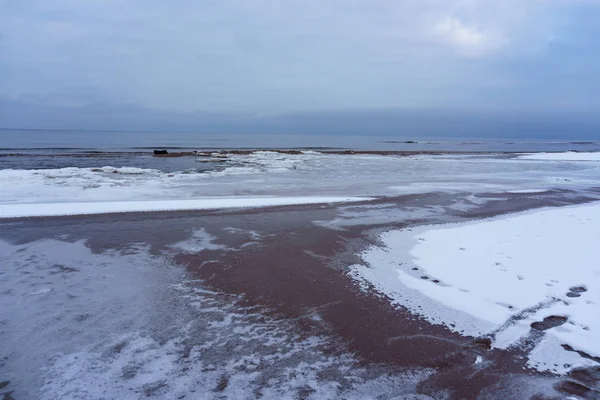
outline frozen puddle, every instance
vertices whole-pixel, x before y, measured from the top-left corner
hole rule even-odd
[[[0,393],[11,392],[14,399],[129,399],[152,398],[176,399],[189,398],[282,399],[343,397],[347,399],[386,398],[416,393],[416,384],[430,376],[431,370],[391,371],[375,366],[364,366],[327,334],[307,333],[297,328],[294,321],[279,320],[265,315],[260,309],[238,306],[241,297],[208,290],[165,257],[152,254],[147,246],[139,245],[94,254],[83,241],[41,240],[27,244],[15,245],[0,241],[0,347],[0,381],[11,381]],[[200,229],[193,234],[195,252],[211,244],[212,238]]]
[[[600,261],[600,202],[584,205],[541,210],[469,223],[455,224],[387,232],[381,235],[382,247],[373,246],[362,254],[365,265],[353,265],[350,273],[366,290],[374,289],[388,296],[397,304],[405,307],[433,323],[446,325],[451,330],[472,336],[489,336],[497,348],[522,348],[529,352],[529,366],[562,374],[575,367],[597,365],[600,360]]]

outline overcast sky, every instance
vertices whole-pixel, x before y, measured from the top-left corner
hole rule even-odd
[[[182,126],[188,129],[196,122],[243,121],[288,121],[287,130],[294,130],[294,122],[313,116],[343,120],[345,116],[367,114],[434,115],[438,112],[498,116],[516,113],[522,116],[564,115],[568,119],[600,112],[600,0],[136,0],[0,0],[0,119],[0,127],[68,127],[129,129],[154,124],[159,129]]]

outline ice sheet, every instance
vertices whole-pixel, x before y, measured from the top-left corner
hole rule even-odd
[[[88,168],[68,168],[37,170],[0,170],[0,204],[106,202],[181,200],[189,200],[213,197],[262,197],[333,196],[344,197],[373,196],[392,196],[439,191],[452,193],[463,192],[477,193],[556,188],[576,190],[593,186],[600,186],[600,163],[563,163],[500,158],[494,155],[476,156],[426,156],[410,157],[367,155],[338,155],[307,153],[294,155],[269,152],[260,152],[249,155],[232,155],[218,163],[218,169],[203,170],[204,163],[198,163],[198,169],[168,173],[153,169],[108,167]]]
[[[366,288],[371,286],[434,323],[444,324],[450,329],[472,336],[489,335],[498,337],[498,346],[507,347],[511,345],[509,338],[515,340],[529,333],[531,324],[552,316],[566,317],[566,323],[547,330],[546,334],[558,339],[557,343],[564,344],[595,357],[600,355],[600,277],[600,202],[584,205],[545,209],[475,222],[388,232],[381,235],[382,246],[374,246],[361,255],[366,264],[353,266],[351,273]],[[548,357],[564,352],[563,348],[557,345],[553,352],[542,352]],[[555,364],[550,360],[537,360],[532,364],[541,365]],[[578,356],[580,366],[590,361]],[[510,334],[502,333],[510,328]]]
[[[430,371],[422,369],[388,372],[377,366],[363,366],[352,353],[342,351],[335,338],[325,335],[309,335],[289,321],[272,318],[262,313],[259,307],[248,308],[238,305],[242,297],[209,290],[169,259],[167,252],[160,256],[151,252],[148,246],[140,245],[97,253],[88,248],[83,241],[42,240],[18,246],[0,240],[0,263],[4,268],[0,277],[0,353],[2,357],[2,378],[11,381],[6,388],[17,399],[70,399],[93,400],[103,398],[130,400],[145,398],[177,399],[182,398],[216,398],[255,399],[259,394],[262,399],[297,399],[307,391],[317,398],[365,399],[370,397],[389,398],[415,392],[417,383],[429,376]]]

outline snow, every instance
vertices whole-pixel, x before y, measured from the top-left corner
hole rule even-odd
[[[550,316],[566,316],[567,322],[546,331],[546,336],[556,338],[551,351],[538,351],[533,353],[531,364],[544,369],[556,363],[551,360],[566,351],[559,344],[565,344],[594,357],[600,356],[600,309],[600,202],[583,205],[558,208],[550,208],[474,222],[387,232],[381,235],[382,246],[373,246],[362,254],[365,265],[353,265],[350,273],[364,288],[371,287],[434,323],[446,325],[449,329],[471,336],[490,335],[496,339],[495,346],[505,348],[512,346],[529,333],[531,324]],[[587,365],[592,361],[576,356],[578,361],[569,366]],[[554,372],[565,372],[563,368]]]
[[[429,156],[409,157],[366,155],[339,155],[311,153],[289,155],[272,152],[258,152],[250,155],[231,155],[212,170],[204,171],[205,164],[197,163],[199,168],[167,173],[156,169],[110,166],[95,168],[68,168],[29,170],[0,169],[0,204],[99,202],[178,200],[189,200],[213,197],[251,197],[332,196],[392,196],[436,191],[450,193],[466,192],[478,193],[557,188],[576,190],[600,185],[600,163],[567,163],[498,158],[494,155],[478,156]]]
[[[520,159],[534,160],[569,161],[600,161],[600,152],[561,152],[557,153],[532,153],[519,156]]]
[[[226,246],[213,243],[217,237],[215,237],[206,232],[205,228],[195,229],[194,231],[189,239],[181,242],[174,243],[171,247],[182,251],[188,253],[196,253],[200,252],[204,250],[225,250],[228,248]]]
[[[9,218],[78,215],[137,212],[198,210],[252,207],[262,207],[292,205],[349,202],[369,200],[369,198],[349,197],[278,197],[271,198],[264,197],[260,198],[210,198],[191,200],[134,201],[124,202],[109,202],[61,203],[31,204],[16,204],[0,205],[0,218]]]
[[[73,242],[45,239],[17,245],[0,240],[0,263],[3,267],[0,282],[0,308],[3,378],[11,382],[5,389],[18,399],[116,399],[131,400],[143,398],[217,398],[254,399],[259,391],[264,399],[297,399],[302,389],[311,388],[315,398],[384,398],[416,392],[416,385],[432,373],[426,369],[386,372],[378,366],[364,366],[351,352],[327,351],[337,344],[335,338],[325,335],[308,335],[291,321],[271,318],[256,307],[248,308],[238,305],[243,297],[209,290],[171,261],[167,252],[157,256],[147,245],[134,245],[119,249],[96,252],[87,247],[84,239]],[[215,390],[224,381],[225,385],[220,393]]]
[[[511,190],[506,191],[506,193],[517,194],[527,194],[538,193],[542,193],[547,191],[547,189],[537,189],[533,188],[531,189]]]

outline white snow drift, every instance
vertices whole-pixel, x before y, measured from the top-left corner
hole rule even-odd
[[[121,202],[100,202],[66,203],[28,204],[16,204],[0,205],[0,218],[79,215],[137,212],[164,211],[174,211],[258,207],[345,202],[368,200],[368,198],[346,197],[263,197],[259,198],[209,198],[190,200],[137,201]]]
[[[558,152],[556,153],[532,153],[523,155],[518,158],[522,159],[535,160],[560,161],[600,161],[600,152]]]
[[[361,255],[367,265],[354,266],[351,273],[365,288],[370,286],[392,298],[394,302],[407,308],[434,323],[446,325],[450,329],[468,335],[491,335],[497,347],[518,346],[518,341],[529,333],[531,324],[550,316],[567,317],[566,324],[548,329],[545,338],[530,356],[530,364],[538,368],[563,372],[574,366],[594,364],[591,360],[571,352],[567,358],[561,344],[595,357],[600,356],[600,270],[600,202],[585,205],[543,210],[469,223],[386,232],[381,237],[383,247],[373,247]],[[523,319],[510,318],[520,313]]]

